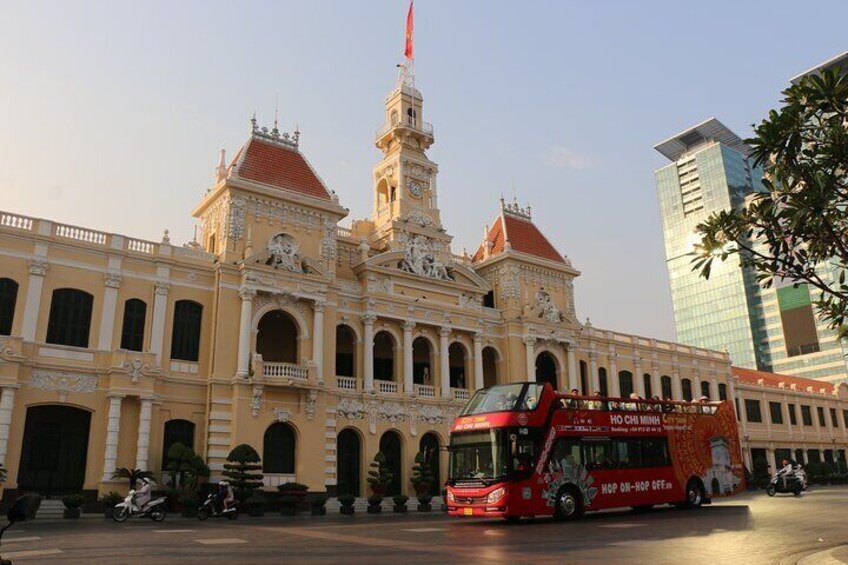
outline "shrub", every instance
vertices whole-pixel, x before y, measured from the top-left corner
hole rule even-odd
[[[154,475],[151,471],[144,471],[139,469],[122,467],[116,469],[112,476],[113,479],[127,479],[129,483],[129,488],[134,489],[137,481],[143,479],[153,479]]]
[[[264,509],[266,505],[266,500],[264,495],[259,491],[254,491],[250,496],[245,502],[245,505],[250,508]]]
[[[434,478],[430,461],[427,460],[427,454],[423,451],[419,451],[415,457],[415,463],[412,468],[411,482],[413,485],[417,494],[422,495],[430,493],[434,482]]]
[[[245,499],[249,498],[253,492],[263,486],[263,474],[256,472],[261,470],[260,457],[254,448],[247,444],[240,444],[230,452],[224,465],[223,475],[229,479],[234,489],[239,493],[239,497]]]
[[[171,486],[175,487],[178,481],[180,489],[189,490],[194,490],[197,486],[199,478],[208,478],[210,475],[210,470],[201,457],[196,454],[192,448],[188,447],[181,443],[177,442],[170,447],[166,455],[166,470],[172,473]]]
[[[69,509],[77,509],[81,507],[85,500],[84,496],[80,492],[75,494],[70,494],[62,497],[62,501],[65,507]]]
[[[352,495],[348,494],[340,494],[337,498],[341,506],[351,507],[355,504],[356,497]]]
[[[429,494],[424,494],[426,495],[421,495],[417,496],[417,501],[418,499],[419,504],[427,505],[431,503],[433,496]]]
[[[288,482],[282,484],[278,486],[278,491],[281,493],[289,492],[292,493],[300,493],[305,494],[308,489],[307,485],[295,482]]]
[[[123,501],[124,497],[118,493],[114,491],[110,491],[101,498],[101,501],[106,509],[115,507],[115,505]]]
[[[318,494],[312,497],[310,503],[312,507],[324,507],[327,502],[327,498],[326,494]]]
[[[370,464],[370,468],[367,479],[372,491],[376,495],[382,495],[385,491],[387,487],[391,482],[393,475],[388,466],[386,456],[381,452],[377,452],[373,460]]]
[[[395,506],[404,506],[408,503],[409,497],[405,495],[395,495],[392,499]]]
[[[378,495],[375,494],[368,497],[367,501],[370,506],[379,506],[382,504],[383,498],[382,496]]]
[[[200,502],[198,494],[192,491],[182,493],[179,497],[179,502],[184,510],[193,510],[198,507]]]

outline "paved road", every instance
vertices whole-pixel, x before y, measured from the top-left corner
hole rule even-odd
[[[368,515],[284,518],[276,516],[260,518],[241,517],[237,522],[213,520],[206,523],[170,517],[160,524],[140,520],[120,525],[98,519],[25,523],[10,529],[3,541],[3,556],[12,559],[15,565],[41,563],[105,564],[228,563],[248,564],[283,563],[323,564],[330,563],[514,563],[717,564],[797,564],[848,563],[848,487],[812,489],[801,498],[780,496],[770,499],[763,494],[749,493],[693,512],[663,507],[640,515],[626,510],[589,514],[578,522],[560,523],[544,518],[513,525],[499,521],[450,519],[440,513],[372,516]]]

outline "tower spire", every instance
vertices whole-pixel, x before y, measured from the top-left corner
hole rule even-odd
[[[410,0],[406,23],[404,55],[405,59],[404,63],[398,65],[400,69],[398,80],[398,88],[406,87],[415,88],[414,71],[414,2]]]

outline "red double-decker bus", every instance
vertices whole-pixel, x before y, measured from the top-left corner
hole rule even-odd
[[[735,414],[731,402],[677,402],[571,396],[555,392],[549,384],[513,383],[478,390],[452,425],[449,450],[448,513],[455,516],[498,517],[515,520],[525,517],[552,515],[560,519],[576,519],[586,511],[628,506],[643,510],[659,504],[673,503],[681,507],[697,507],[711,502],[711,498],[735,494],[745,486]]]

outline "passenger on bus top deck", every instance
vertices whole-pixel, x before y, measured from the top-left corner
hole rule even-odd
[[[524,400],[524,404],[523,409],[526,410],[533,410],[536,408],[538,400],[535,396],[532,396],[528,394]]]
[[[582,407],[582,402],[575,398],[568,400],[567,405],[568,408],[576,409]],[[568,395],[574,397],[579,396],[579,392],[577,388],[573,388]]]
[[[607,409],[606,403],[600,400],[595,400],[588,403],[590,408],[596,410],[603,410]],[[595,397],[600,399],[602,396],[601,392],[596,390],[593,395]]]

